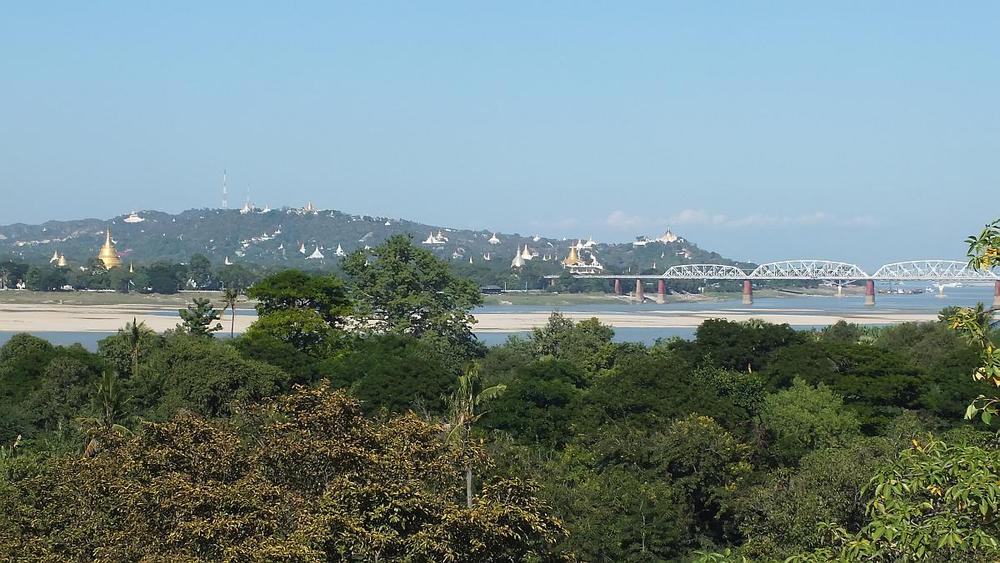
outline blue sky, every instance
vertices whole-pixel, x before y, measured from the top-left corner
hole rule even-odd
[[[301,204],[457,226],[620,241],[670,228],[706,247],[739,259],[828,258],[873,265],[894,259],[962,257],[962,239],[1000,212],[1000,4],[993,2],[547,2],[161,3],[110,2],[8,3],[0,19],[0,223],[111,216],[135,209],[177,210],[219,205],[221,172],[228,168],[231,204],[241,204],[249,187],[253,201],[276,206]]]

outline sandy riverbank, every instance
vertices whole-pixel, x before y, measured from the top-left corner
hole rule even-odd
[[[168,309],[157,307],[131,304],[93,306],[89,305],[25,304],[0,304],[0,332],[112,332],[116,331],[135,318],[138,322],[143,322],[153,330],[162,331],[173,328],[180,322],[176,308]],[[243,315],[238,315],[236,321],[236,331],[244,331],[254,318]],[[225,318],[224,328],[229,328],[228,314]]]
[[[0,304],[0,332],[114,332],[134,318],[157,331],[174,328],[179,321],[175,309],[133,304],[112,305]],[[716,318],[743,321],[754,318],[773,323],[787,323],[797,326],[819,326],[833,324],[841,320],[854,323],[872,325],[935,320],[937,315],[930,313],[880,312],[876,309],[868,311],[834,313],[815,310],[801,310],[765,309],[750,311],[728,311],[709,309],[702,311],[673,311],[666,310],[635,313],[564,313],[568,317],[578,321],[596,316],[602,323],[621,328],[683,328],[698,327],[705,319]],[[479,313],[475,331],[492,332],[526,331],[546,323],[550,313]],[[247,315],[236,315],[236,332],[243,332],[256,317]],[[229,315],[223,319],[223,327],[229,329]]]
[[[596,317],[603,323],[620,328],[695,328],[707,319],[720,318],[735,321],[745,321],[752,318],[775,324],[787,323],[796,326],[822,326],[834,324],[839,321],[868,325],[882,325],[936,320],[938,315],[927,313],[839,313],[835,314],[818,311],[812,312],[787,313],[780,310],[746,312],[724,311],[672,312],[668,311],[632,314],[576,313],[564,313],[565,317],[578,321]],[[484,313],[476,316],[478,322],[473,329],[478,332],[510,332],[525,331],[546,324],[549,313],[502,314],[496,313]]]

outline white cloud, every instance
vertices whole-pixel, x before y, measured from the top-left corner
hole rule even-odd
[[[564,218],[560,219],[555,219],[540,221],[542,220],[532,220],[528,223],[532,228],[551,229],[559,229],[563,230],[575,228],[579,225],[579,221],[574,218]]]
[[[816,211],[794,215],[776,215],[756,213],[738,217],[729,217],[724,214],[705,210],[685,209],[670,217],[667,222],[671,225],[694,225],[711,226],[734,229],[768,227],[792,225],[812,225],[827,224],[843,226],[874,226],[879,222],[870,216],[860,216],[847,219],[842,219],[835,215],[824,211]]]
[[[728,220],[725,214],[714,214],[701,210],[685,209],[669,218],[669,223],[673,225],[719,225],[723,224]]]
[[[680,228],[687,226],[697,226],[721,229],[753,229],[801,226],[824,225],[846,227],[874,227],[880,222],[872,216],[866,215],[845,218],[826,211],[819,210],[792,215],[779,215],[763,213],[756,213],[735,217],[709,210],[688,208],[673,214],[666,218],[649,218],[632,214],[623,210],[615,210],[605,220],[606,225],[615,229],[627,231],[638,231],[644,229],[669,227]]]
[[[607,225],[617,229],[630,229],[642,226],[648,224],[648,221],[642,217],[631,215],[621,210],[615,210],[609,215],[605,221]]]
[[[869,227],[877,226],[879,222],[875,217],[868,215],[861,215],[850,218],[844,223],[848,226]]]

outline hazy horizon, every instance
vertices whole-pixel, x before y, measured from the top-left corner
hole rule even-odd
[[[169,211],[221,206],[221,174],[227,169],[231,209],[250,197],[257,204],[300,206],[311,200],[321,208],[463,228],[624,241],[668,228],[730,258],[759,262],[792,258],[820,258],[868,264],[919,258],[962,258],[964,237],[996,217],[1000,115],[997,111],[1000,6],[982,1],[945,6],[929,2],[833,5],[632,3],[607,9],[565,2],[490,6],[459,3],[297,4],[293,7],[250,3],[141,6],[124,3],[8,6],[0,25],[0,64],[4,135],[0,136],[0,224],[111,217],[137,209]]]

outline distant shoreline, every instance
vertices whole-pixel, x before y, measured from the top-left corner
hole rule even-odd
[[[663,309],[638,311],[634,313],[609,312],[564,312],[569,319],[582,320],[596,317],[602,322],[616,328],[694,328],[707,319],[720,318],[736,321],[743,321],[753,318],[772,323],[787,323],[794,326],[825,326],[841,321],[869,325],[879,325],[936,320],[937,315],[933,313],[905,312],[882,312],[877,310],[833,312],[805,310],[792,312],[777,308],[737,310],[716,310],[709,306],[702,310],[672,310],[667,305]],[[175,328],[179,321],[177,316],[161,314],[176,309],[164,306],[136,304],[104,305],[73,305],[48,303],[26,304],[0,303],[0,332],[115,332],[134,319],[157,331]],[[476,332],[519,332],[546,325],[550,312],[481,312],[474,315],[477,321],[473,328]],[[236,316],[235,332],[244,332],[257,317],[243,314]],[[230,315],[223,315],[222,326],[228,331],[230,324]]]

